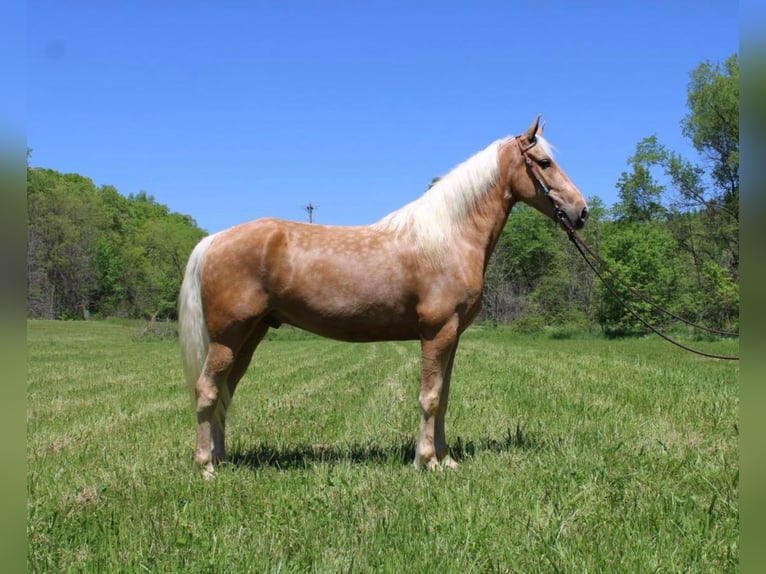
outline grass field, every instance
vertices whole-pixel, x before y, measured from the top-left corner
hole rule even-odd
[[[729,572],[738,570],[738,364],[695,357],[656,339],[623,341],[523,338],[501,331],[474,329],[464,335],[456,358],[446,431],[460,469],[441,473],[418,472],[412,466],[418,416],[418,343],[345,344],[280,330],[261,345],[235,399],[227,431],[232,464],[220,469],[216,481],[204,482],[192,464],[194,417],[182,378],[177,342],[140,334],[137,324],[105,322],[29,322],[28,327],[27,440],[27,565],[29,571],[158,572],[365,572]],[[697,347],[736,355],[736,342],[699,342]]]

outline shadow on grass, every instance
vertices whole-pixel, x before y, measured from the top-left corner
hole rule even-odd
[[[322,444],[276,447],[266,444],[259,444],[255,448],[245,449],[235,447],[229,456],[228,463],[235,467],[291,469],[308,467],[318,464],[336,464],[346,462],[357,464],[400,465],[412,465],[415,455],[415,439],[395,445],[383,445],[372,443],[355,443],[334,445]],[[502,439],[488,438],[465,441],[459,436],[450,447],[450,456],[460,463],[483,452],[504,453],[520,450],[539,450],[545,447],[545,442],[517,426],[515,431],[509,428]]]

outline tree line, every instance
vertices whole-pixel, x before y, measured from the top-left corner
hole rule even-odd
[[[27,168],[27,313],[30,318],[80,318],[113,316],[154,319],[175,317],[176,300],[187,258],[196,242],[206,234],[191,217],[173,212],[144,192],[124,197],[113,186],[96,187],[90,179],[76,174],[62,174],[51,169]]]
[[[652,134],[641,140],[616,184],[620,200],[609,208],[597,197],[589,197],[590,221],[579,235],[629,284],[675,313],[713,327],[737,329],[739,312],[739,64],[736,54],[719,64],[704,62],[691,71],[687,94],[687,114],[681,120],[682,132],[702,158],[697,164],[666,147]],[[145,192],[125,197],[112,186],[97,187],[86,177],[30,166],[27,171],[27,310],[29,318],[78,318],[114,316],[173,320],[185,263],[195,243],[206,234],[190,216],[174,213]],[[495,323],[513,322],[520,330],[537,331],[547,326],[565,330],[600,330],[612,336],[642,332],[643,328],[602,286],[557,226],[527,207],[517,206],[511,215],[487,269],[482,318]],[[666,320],[618,284],[614,286],[649,320],[661,324]]]

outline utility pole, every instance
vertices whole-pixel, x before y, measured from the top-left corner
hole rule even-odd
[[[313,211],[318,207],[313,205],[313,204],[309,202],[305,207],[306,210],[308,214],[308,217],[309,223],[313,223]]]

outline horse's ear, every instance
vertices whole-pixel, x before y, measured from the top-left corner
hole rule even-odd
[[[534,141],[538,131],[540,122],[541,114],[539,114],[534,121],[527,130],[524,134],[524,138],[525,138],[527,142],[531,143]]]
[[[546,125],[546,121],[543,121],[540,125],[539,129],[537,133],[538,136],[542,136]]]

